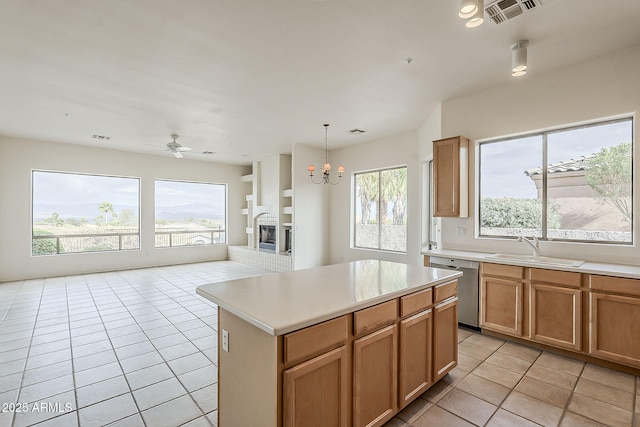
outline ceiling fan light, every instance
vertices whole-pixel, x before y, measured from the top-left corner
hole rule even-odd
[[[466,19],[472,17],[478,11],[479,7],[477,0],[460,0],[459,11],[459,18]]]

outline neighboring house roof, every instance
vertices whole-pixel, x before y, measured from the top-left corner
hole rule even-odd
[[[554,164],[549,164],[547,167],[547,174],[566,172],[571,172],[585,170],[585,161],[592,158],[596,156],[596,154],[591,154],[586,156],[581,156],[576,159],[571,159],[566,161],[562,161]],[[534,175],[538,175],[542,173],[542,167],[538,167],[536,168],[528,169],[523,172],[530,177]]]

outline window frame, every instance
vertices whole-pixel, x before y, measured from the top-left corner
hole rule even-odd
[[[352,199],[353,208],[351,216],[351,225],[352,229],[351,248],[361,250],[367,250],[399,254],[407,254],[407,239],[405,239],[404,250],[400,251],[381,248],[382,232],[380,217],[380,207],[381,191],[380,180],[382,172],[397,169],[405,169],[407,173],[406,192],[406,198],[405,215],[408,215],[409,210],[408,183],[408,165],[397,165],[388,167],[354,172],[352,176],[352,184],[351,189],[353,194]],[[358,195],[356,189],[358,175],[370,174],[371,173],[378,173],[378,203],[376,209],[376,218],[378,229],[378,248],[360,246],[356,246],[357,228],[356,216],[358,200],[357,199]],[[405,228],[408,229],[408,219],[405,219]]]
[[[542,154],[541,163],[542,176],[541,199],[542,208],[541,217],[541,230],[542,236],[538,240],[569,243],[630,246],[635,246],[636,242],[635,235],[635,221],[636,217],[635,206],[636,195],[635,174],[635,114],[629,114],[587,122],[579,124],[567,125],[505,137],[495,138],[478,141],[477,146],[477,170],[476,177],[477,181],[476,212],[478,213],[475,223],[477,237],[487,239],[517,239],[519,236],[495,235],[481,234],[481,203],[482,195],[481,190],[482,178],[481,174],[482,168],[482,158],[481,154],[482,146],[486,144],[491,144],[532,137],[541,137]],[[615,241],[551,238],[548,237],[547,219],[548,203],[548,135],[617,123],[630,122],[631,136],[631,193],[632,219],[630,223],[631,228],[630,233],[631,241]]]
[[[141,250],[142,244],[142,220],[141,215],[142,205],[141,192],[142,194],[141,177],[107,174],[66,171],[33,168],[30,174],[31,179],[30,216],[31,246],[30,257],[54,256],[105,253],[113,253],[125,251],[137,251]],[[94,177],[109,178],[128,179],[135,180],[137,184],[137,233],[113,233],[113,236],[137,236],[138,243],[137,247],[128,249],[124,248],[107,250],[98,250],[71,252],[60,252],[60,244],[59,240],[60,236],[56,235],[52,238],[56,238],[56,252],[45,254],[34,254],[33,250],[34,234],[35,180],[34,178],[36,173],[59,174]],[[71,234],[66,238],[81,238],[82,236]]]
[[[161,249],[183,248],[206,247],[228,245],[228,233],[229,229],[228,224],[229,219],[228,210],[228,184],[223,183],[178,179],[158,178],[154,178],[154,204],[153,208],[154,214],[153,220],[154,234],[154,249]],[[156,211],[157,208],[156,203],[157,198],[156,195],[157,188],[156,187],[157,182],[164,182],[188,184],[195,184],[221,186],[224,190],[224,194],[223,198],[224,202],[224,228],[222,231],[224,238],[224,242],[214,242],[213,237],[210,242],[212,243],[176,245],[170,244],[166,246],[157,246]],[[192,233],[197,233],[197,231],[193,231]],[[214,232],[212,230],[212,238]],[[172,242],[171,237],[169,242]],[[174,233],[170,233],[171,236]]]

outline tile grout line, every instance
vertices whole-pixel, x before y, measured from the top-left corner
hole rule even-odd
[[[42,280],[39,302],[38,300],[38,309],[34,319],[34,322],[29,343],[27,354],[25,357],[22,372],[22,376],[18,390],[17,397],[17,404],[20,400],[20,396],[22,392],[25,374],[27,370],[27,365],[31,348],[33,341],[38,318],[41,308],[42,300],[42,296],[44,292],[44,288],[46,283],[46,279]],[[13,412],[11,419],[11,426],[14,427],[16,422],[16,412]],[[22,291],[22,285],[21,287],[21,293]]]
[[[540,351],[540,352],[531,363],[530,365],[522,375],[522,376],[515,385],[511,387],[509,391],[498,407],[498,408],[522,418],[535,424],[539,424],[534,421],[521,415],[515,413],[507,409],[502,406],[513,392],[516,391],[516,387],[524,380],[528,372],[532,369],[534,365],[542,355],[545,351]],[[510,341],[505,340],[505,344]],[[514,344],[522,345],[523,344],[515,343]],[[523,358],[519,360],[524,360]]]
[[[78,388],[76,384],[75,371],[75,364],[73,354],[73,350],[71,330],[71,318],[69,310],[69,297],[67,281],[65,276],[65,296],[67,312],[67,319],[69,334],[69,344],[71,359],[72,376],[74,397],[75,398],[76,418],[79,427],[80,425],[80,411],[77,392]]]
[[[582,368],[577,376],[576,382],[572,388],[569,398],[565,404],[562,415],[559,421],[559,425],[561,424],[565,417],[569,411],[569,407],[573,400],[579,382],[585,369],[586,369],[587,363],[583,362]],[[585,418],[591,418],[585,416]],[[592,420],[597,421],[598,420]]]
[[[146,421],[142,415],[142,411],[132,389],[120,359],[116,353],[112,338],[109,334],[102,315],[99,308],[98,304],[95,304],[95,298],[96,298],[88,285],[89,294],[90,293],[95,305],[106,335],[121,371],[132,399],[137,409],[137,413],[142,421],[143,426],[147,427]],[[113,289],[108,280],[105,279],[105,286],[108,286],[109,290],[114,294],[120,303],[122,303],[121,299]],[[132,415],[128,415],[120,419],[111,421],[109,425],[127,418]],[[109,400],[117,396],[113,396],[100,402],[96,402],[91,405],[86,406],[88,407]],[[135,321],[135,317],[131,314],[125,305],[125,308]]]
[[[206,420],[206,415],[191,395],[191,392],[187,388],[182,382],[179,377],[176,373],[171,367],[168,362],[153,342],[152,338],[148,336],[145,330],[141,327],[139,323],[136,319],[134,314],[132,314],[124,301],[120,297],[116,291],[114,291],[113,287],[108,281],[107,284],[116,297],[123,305],[129,314],[138,326],[159,355],[172,373],[174,378],[179,382],[181,386],[185,389],[186,393],[184,396],[187,395],[191,398],[198,409]],[[141,411],[130,384],[125,372],[120,363],[120,359],[116,353],[116,358],[119,363],[128,386],[131,394],[138,408],[138,412],[143,420],[144,425],[147,426],[146,422],[142,416],[142,411]],[[150,301],[139,292],[137,288],[133,285],[125,278],[121,275],[119,275],[129,287],[132,287],[144,300],[153,305]],[[162,312],[154,307],[155,310],[166,320],[171,323],[171,325],[175,327],[172,321],[167,318]],[[158,404],[144,410],[147,410],[165,403],[169,402],[183,396],[181,396],[175,398]],[[170,299],[175,302],[175,300],[171,296],[160,290],[160,291],[165,297]],[[181,335],[191,343],[191,340],[180,330],[176,328]],[[198,353],[202,353],[204,357],[208,359],[208,358],[198,347]],[[107,335],[110,341],[111,342],[111,338],[107,331]],[[198,418],[200,416],[188,421],[186,422],[190,422]],[[141,388],[145,388],[154,384],[151,384]],[[157,286],[154,285],[154,289],[158,289]],[[113,348],[115,353],[115,348],[112,343]],[[177,303],[182,307],[184,308],[181,304]],[[105,326],[105,330],[107,329]]]

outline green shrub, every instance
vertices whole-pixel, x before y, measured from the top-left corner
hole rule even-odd
[[[56,238],[50,239],[32,239],[32,255],[48,255],[57,253],[56,242]],[[33,229],[33,235],[41,236],[42,235],[50,235],[51,233],[45,230],[39,229]]]
[[[480,208],[480,219],[481,227],[494,228],[509,228],[540,229],[542,225],[542,217],[541,200],[535,199],[520,199],[505,197],[503,198],[482,198]],[[556,204],[550,204],[547,219],[547,229],[559,229],[560,225],[560,217]]]

